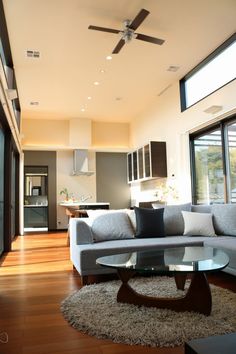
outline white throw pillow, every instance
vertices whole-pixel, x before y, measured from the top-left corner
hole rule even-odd
[[[136,218],[134,210],[126,209],[126,211],[132,226],[134,231],[136,231]]]
[[[199,236],[216,236],[215,231],[213,226],[212,215],[213,214],[207,213],[200,213],[194,212],[182,211],[182,213],[184,220],[184,235]]]

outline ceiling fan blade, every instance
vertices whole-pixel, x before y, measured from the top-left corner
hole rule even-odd
[[[116,54],[119,53],[120,49],[121,50],[125,43],[125,40],[123,39],[121,39],[116,46],[113,51],[112,54]]]
[[[90,25],[88,28],[89,29],[100,31],[114,33],[120,33],[120,30],[113,29],[109,28],[102,27]]]
[[[137,39],[142,40],[147,42],[156,44],[161,45],[166,41],[158,38],[152,37],[142,34],[134,33],[137,35],[136,38]]]
[[[148,15],[150,12],[144,9],[141,9],[137,16],[135,18],[132,22],[128,27],[132,29],[132,30],[136,30],[141,24]]]

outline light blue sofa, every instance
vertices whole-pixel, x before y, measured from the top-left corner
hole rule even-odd
[[[93,275],[110,273],[114,273],[115,270],[103,267],[96,264],[96,259],[106,255],[130,252],[137,250],[147,250],[155,248],[194,246],[199,246],[206,245],[218,248],[224,250],[228,255],[230,260],[229,265],[223,270],[236,276],[236,205],[231,204],[217,205],[204,205],[194,206],[189,203],[185,204],[172,206],[165,206],[164,213],[164,221],[166,237],[134,238],[135,228],[135,217],[134,212],[125,210],[114,212],[107,212],[106,217],[101,217],[94,221],[91,217],[87,218],[72,218],[69,225],[70,239],[70,256],[73,266],[80,273],[83,285],[87,283],[89,275]],[[184,229],[184,220],[182,215],[182,211],[188,211],[200,213],[211,213],[214,227],[217,237],[183,235]],[[116,239],[106,239],[106,234],[109,238],[110,234],[114,233],[114,229],[119,231]],[[125,228],[129,238],[122,238],[122,228]],[[99,243],[96,237],[96,233],[102,236]]]

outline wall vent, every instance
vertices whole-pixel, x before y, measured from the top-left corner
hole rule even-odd
[[[26,56],[29,58],[40,58],[40,52],[35,50],[26,50]]]
[[[214,114],[222,110],[223,107],[218,105],[213,105],[204,110],[204,112],[210,114]]]
[[[178,66],[170,65],[167,70],[167,71],[174,72],[178,71],[180,67]]]

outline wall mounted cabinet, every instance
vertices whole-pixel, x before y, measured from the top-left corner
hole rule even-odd
[[[163,178],[167,177],[166,147],[166,142],[159,142],[151,141],[144,146],[137,149],[127,154],[128,181],[130,183],[135,181],[139,181],[151,179],[156,178]]]

